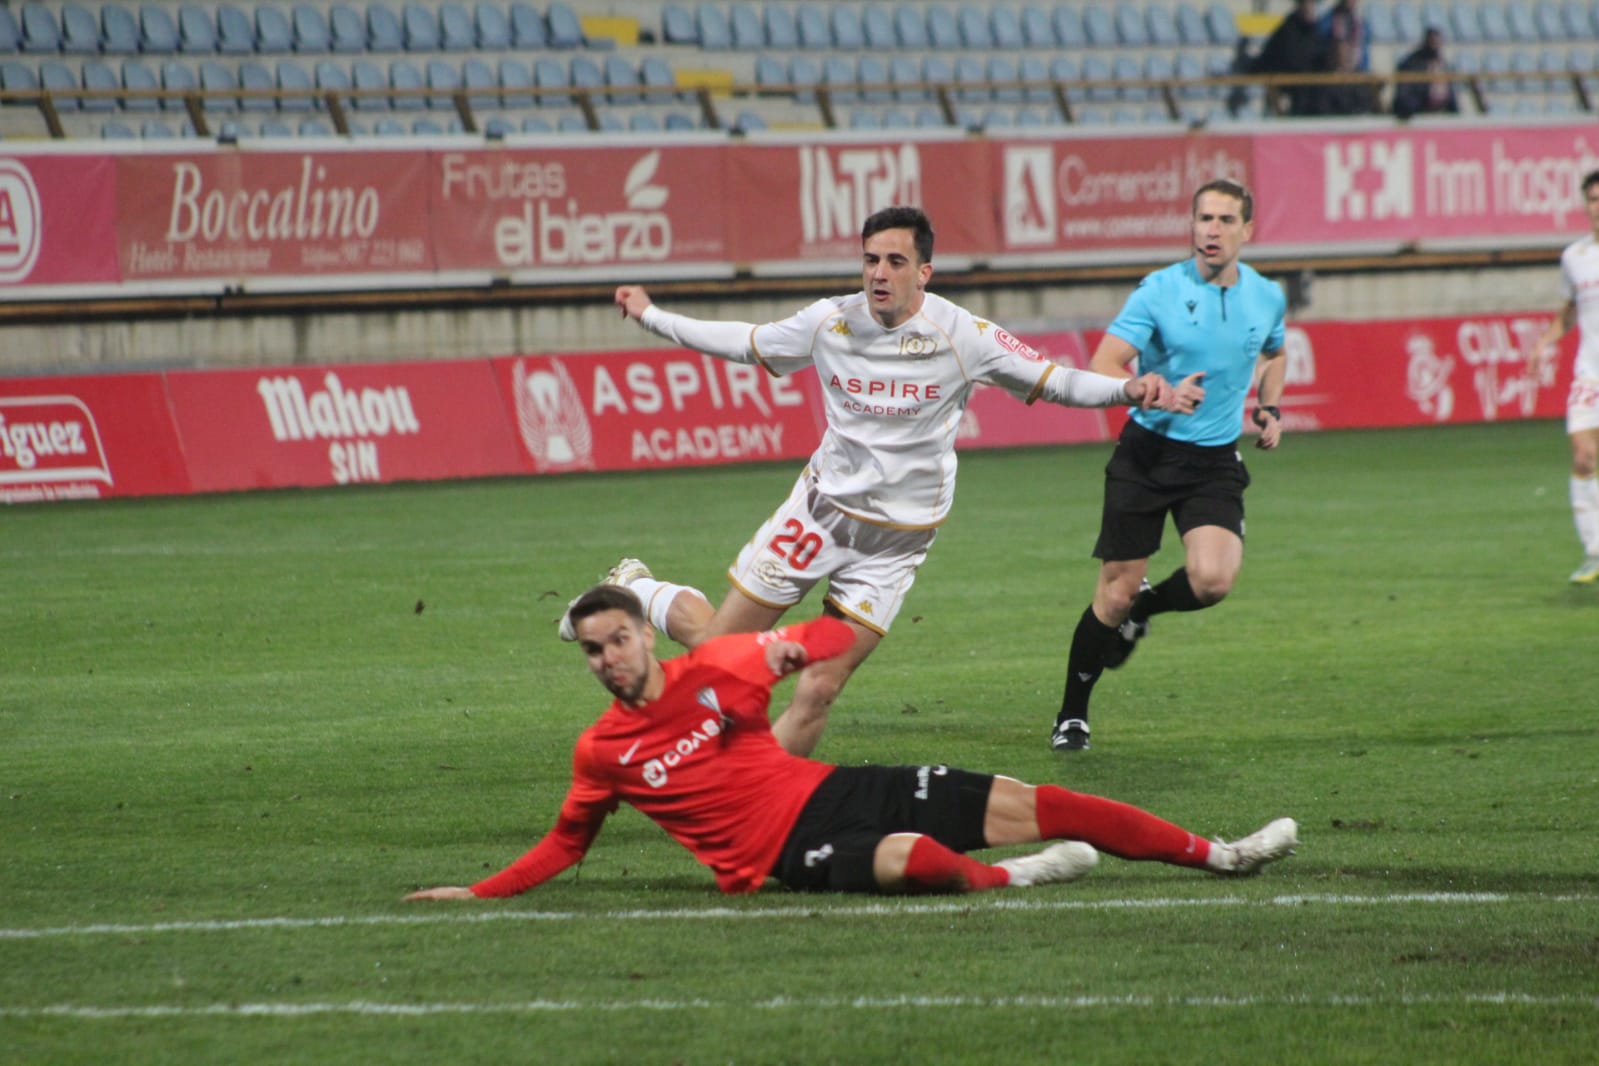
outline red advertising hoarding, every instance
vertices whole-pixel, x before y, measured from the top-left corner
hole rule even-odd
[[[1227,177],[1250,185],[1257,170],[1251,136],[1195,134],[1178,136],[1138,136],[1004,140],[994,144],[988,178],[998,212],[997,246],[1006,255],[1072,254],[1119,257],[1128,250],[1176,249],[1179,254],[1190,245],[1190,204],[1194,190],[1207,181]]]
[[[495,275],[564,278],[596,270],[621,278],[643,278],[686,273],[704,277],[734,258],[725,215],[724,156],[719,146],[640,146],[593,148],[506,148],[435,152],[429,157],[432,231],[439,270],[491,271]]]
[[[585,470],[629,470],[804,458],[820,441],[820,400],[814,372],[776,378],[757,366],[732,363],[691,352],[654,350],[569,356],[524,356],[493,361],[510,425],[515,426],[529,470],[535,474]]]
[[[24,379],[0,378],[0,502],[10,503],[187,493],[191,488],[160,373]]]
[[[755,266],[781,264],[803,270],[808,262],[826,269],[852,269],[860,260],[860,231],[867,216],[884,207],[900,204],[920,206],[933,218],[937,234],[936,259],[971,257],[994,249],[994,223],[988,197],[988,146],[982,141],[820,141],[809,139],[786,144],[765,143],[734,146],[728,150],[730,200],[719,206],[730,215],[734,260]]]
[[[114,284],[120,280],[113,239],[117,220],[114,157],[80,154],[0,155],[0,298],[30,295],[28,289],[39,286],[77,286]]]
[[[116,250],[125,282],[147,282],[177,279],[303,278],[433,272],[435,267],[428,206],[428,153],[413,151],[225,151],[172,154],[135,154],[118,157]]]
[[[492,476],[524,472],[488,362],[475,361],[169,372],[167,378],[173,411],[195,492]]]
[[[1592,125],[1451,129],[1432,127],[1327,134],[1320,136],[1270,134],[1254,137],[1257,169],[1257,244],[1335,247],[1359,243],[1403,244],[1441,242],[1494,248],[1499,237],[1559,244],[1587,227],[1580,188],[1581,176],[1599,168],[1599,137]]]

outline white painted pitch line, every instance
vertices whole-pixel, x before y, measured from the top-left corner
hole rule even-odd
[[[518,1015],[604,1011],[627,1012],[665,1012],[751,1010],[780,1011],[938,1009],[1017,1009],[1042,1010],[1123,1008],[1151,1010],[1280,1007],[1410,1007],[1423,1005],[1590,1008],[1599,1009],[1599,996],[1536,996],[1508,991],[1449,996],[1407,995],[1393,997],[1356,995],[1265,997],[1028,996],[1006,997],[955,996],[827,997],[781,997],[746,1002],[697,998],[587,1001],[573,1000],[532,1000],[497,1003],[386,1003],[369,1001],[221,1003],[192,1006],[151,1005],[105,1006],[78,1004],[55,1004],[36,1007],[0,1007],[0,1018],[102,1020],[216,1017],[239,1018],[291,1018],[325,1015],[413,1017],[451,1015]]]
[[[1104,910],[1151,910],[1214,907],[1372,906],[1595,902],[1599,894],[1559,895],[1491,893],[1414,893],[1391,895],[1288,895],[1257,899],[1239,897],[1082,900],[940,898],[936,900],[879,902],[820,907],[800,902],[784,907],[643,909],[598,912],[498,911],[463,913],[450,903],[427,903],[414,906],[440,909],[417,913],[303,918],[281,917],[160,922],[141,924],[94,924],[39,928],[0,928],[0,941],[85,936],[139,936],[172,933],[286,930],[460,923],[515,922],[756,920],[806,919],[833,916],[844,917],[965,913],[985,909],[1016,911]]]

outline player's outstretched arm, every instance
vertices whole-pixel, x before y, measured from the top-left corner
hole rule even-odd
[[[614,299],[623,316],[637,321],[641,320],[645,310],[651,306],[652,302],[646,290],[641,286],[623,285],[616,289]]]
[[[407,902],[422,901],[449,900],[468,900],[480,898],[468,887],[462,886],[441,886],[434,888],[416,891],[405,896],[403,900]]]

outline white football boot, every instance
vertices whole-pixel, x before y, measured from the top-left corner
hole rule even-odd
[[[1213,844],[1211,858],[1212,869],[1217,873],[1239,876],[1255,873],[1264,866],[1294,853],[1299,843],[1297,836],[1297,823],[1291,818],[1281,818],[1271,822],[1256,832],[1232,843],[1218,841]]]
[[[1062,841],[1034,854],[1000,860],[996,865],[1010,871],[1010,887],[1028,887],[1045,884],[1074,881],[1092,870],[1097,864],[1099,856],[1096,850],[1088,844],[1075,841]]]
[[[648,578],[653,576],[647,565],[635,558],[623,558],[609,570],[600,583],[615,586],[627,587],[640,578]],[[558,633],[560,640],[570,642],[576,640],[575,628],[569,614],[570,608],[581,597],[574,597],[568,604],[568,608],[559,621]]]

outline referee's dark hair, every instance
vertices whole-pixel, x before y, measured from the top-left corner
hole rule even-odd
[[[1207,192],[1214,192],[1226,195],[1240,200],[1242,205],[1242,220],[1247,223],[1253,220],[1253,197],[1248,188],[1240,182],[1225,178],[1219,178],[1206,183],[1196,190],[1191,203],[1191,213],[1196,211],[1199,198]]]

